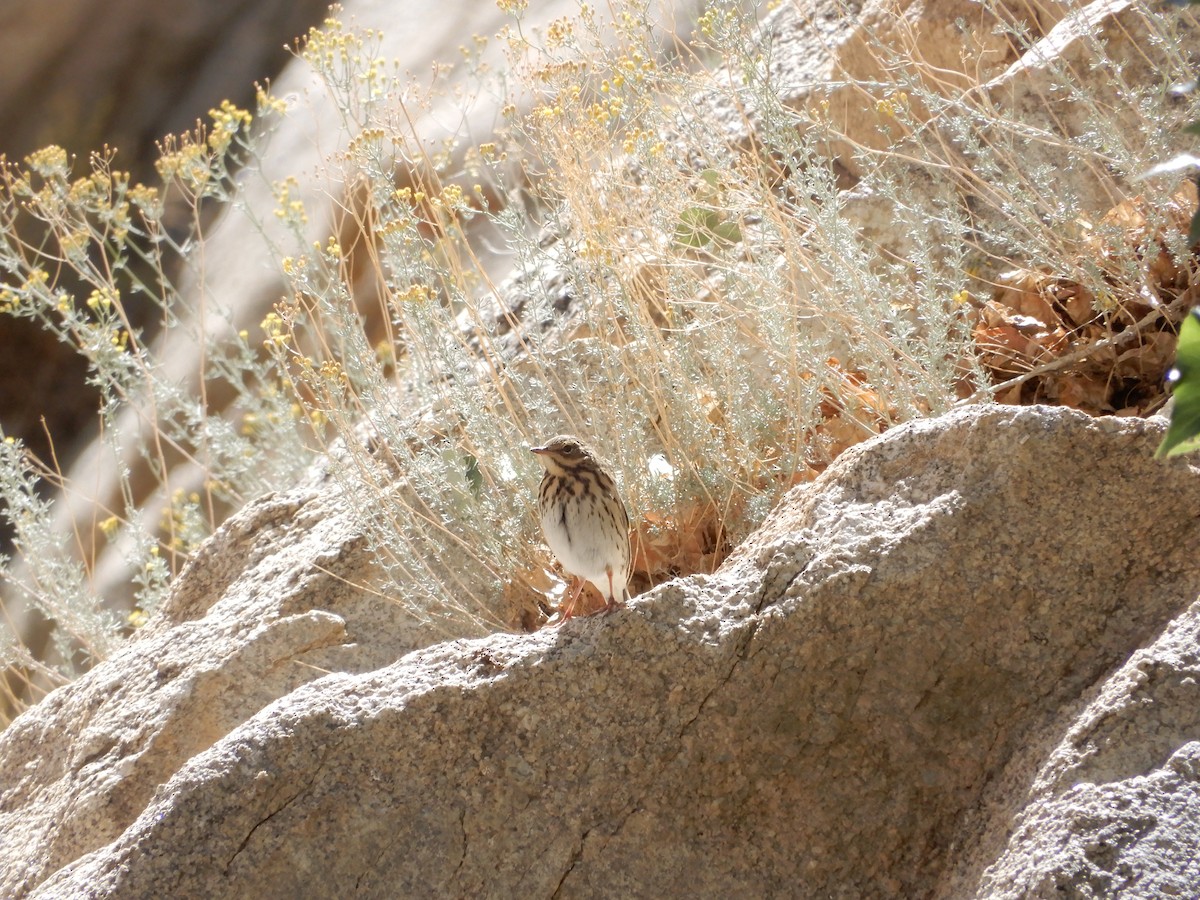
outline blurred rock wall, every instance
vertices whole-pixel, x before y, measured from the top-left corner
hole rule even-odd
[[[0,0],[0,153],[14,162],[44,145],[58,144],[85,161],[89,153],[107,146],[118,149],[117,164],[138,179],[152,177],[156,143],[166,134],[188,130],[224,98],[248,106],[254,97],[254,82],[275,77],[291,58],[286,46],[323,17],[327,0],[213,0],[201,3],[186,0],[51,0],[36,4]],[[84,385],[85,366],[75,353],[32,323],[6,317],[0,320],[0,423],[5,433],[23,439],[43,458],[50,448],[45,431],[51,433],[61,464],[66,465],[93,433],[97,396]]]

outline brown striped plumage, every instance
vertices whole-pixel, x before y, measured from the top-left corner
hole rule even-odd
[[[540,447],[531,448],[546,470],[539,487],[539,512],[546,541],[565,569],[576,578],[577,583],[569,599],[563,604],[561,621],[571,618],[584,581],[591,582],[606,599],[606,611],[613,609],[626,597],[630,563],[629,518],[614,481],[591,450],[577,438],[561,434]]]

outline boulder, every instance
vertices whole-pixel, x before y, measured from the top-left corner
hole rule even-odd
[[[982,892],[993,898],[1060,897],[1064,896],[1179,897],[1195,896],[1200,888],[1200,726],[1195,710],[1200,707],[1200,605],[1191,605],[1147,648],[1138,650],[1099,690],[1062,736],[1036,775],[1003,856],[984,873]]]
[[[907,424],[846,452],[814,483],[796,488],[716,573],[660,584],[619,612],[528,635],[497,635],[402,651],[408,640],[392,599],[353,587],[370,581],[372,564],[334,487],[318,484],[258,502],[227,524],[179,579],[166,609],[125,650],[18,718],[0,739],[0,892],[9,897],[358,896],[1013,896],[1054,884],[1081,895],[1106,872],[1148,897],[1173,864],[1195,866],[1195,756],[1200,718],[1195,689],[1200,483],[1188,462],[1152,460],[1163,421],[1088,417],[1070,410],[989,406]],[[1129,868],[1155,847],[1161,860],[1141,883]],[[1186,870],[1171,884],[1200,885]]]

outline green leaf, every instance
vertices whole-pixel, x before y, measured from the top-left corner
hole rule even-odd
[[[720,243],[727,244],[733,244],[742,241],[742,234],[737,224],[733,222],[727,221],[719,223],[712,228],[713,237]]]
[[[1200,308],[1193,308],[1185,319],[1180,330],[1175,365],[1167,377],[1172,386],[1175,404],[1168,430],[1155,454],[1159,459],[1200,449]]]
[[[710,243],[712,239],[712,225],[719,222],[714,212],[704,207],[694,206],[682,211],[680,218],[673,237],[675,244],[685,248],[698,249]]]
[[[1198,209],[1191,221],[1189,229],[1189,245],[1193,245],[1200,241],[1200,209]]]
[[[715,242],[721,245],[728,245],[740,242],[744,238],[738,224],[726,219],[724,213],[707,207],[695,206],[684,210],[680,215],[679,223],[676,227],[673,239],[677,246],[692,249],[699,249]]]

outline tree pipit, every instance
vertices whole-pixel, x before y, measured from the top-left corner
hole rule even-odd
[[[539,508],[541,524],[549,547],[576,582],[570,597],[562,606],[560,623],[572,617],[585,581],[592,583],[606,599],[605,613],[615,608],[628,596],[627,587],[631,557],[628,514],[614,481],[589,447],[573,436],[561,435],[553,438],[543,446],[531,448],[545,469],[539,491]]]

